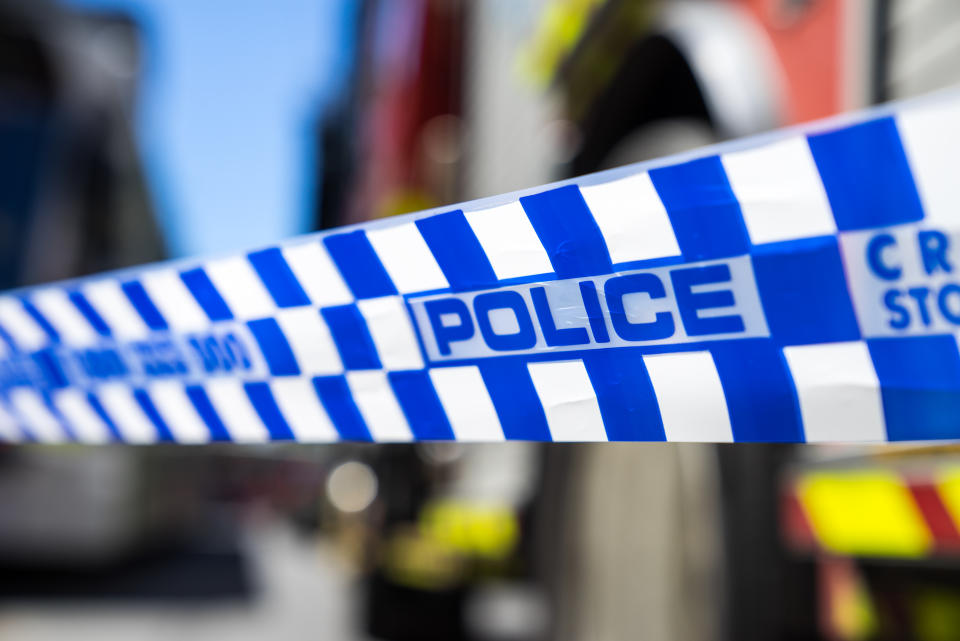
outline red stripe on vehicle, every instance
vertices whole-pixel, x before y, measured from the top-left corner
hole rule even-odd
[[[790,491],[783,493],[781,520],[784,531],[784,536],[791,545],[801,548],[808,548],[813,546],[815,542],[813,531],[796,492],[796,487],[791,487]]]
[[[943,549],[960,550],[960,533],[945,506],[934,484],[929,482],[909,483],[909,488],[935,541],[937,547]]]

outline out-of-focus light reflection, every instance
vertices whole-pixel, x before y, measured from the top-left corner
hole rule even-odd
[[[349,461],[339,465],[333,469],[327,479],[326,490],[328,499],[335,508],[345,513],[358,513],[368,508],[377,496],[378,488],[377,478],[371,467],[363,463],[353,461]]]
[[[433,465],[446,465],[454,463],[462,457],[464,452],[464,448],[460,443],[446,442],[424,442],[417,445],[417,453],[424,462]]]
[[[462,139],[462,123],[460,118],[451,114],[443,114],[432,118],[423,127],[422,139],[428,159],[433,162],[444,165],[450,165],[460,160],[463,152]]]
[[[465,606],[465,617],[469,628],[478,639],[528,639],[543,638],[549,629],[550,621],[549,606],[541,593],[531,587],[520,584],[502,583],[492,582],[478,589],[472,593]]]

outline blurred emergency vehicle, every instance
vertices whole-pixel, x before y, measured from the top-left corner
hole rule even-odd
[[[323,122],[321,140],[328,168],[321,178],[318,224],[326,227],[518,189],[826,116],[951,85],[960,80],[960,4],[950,0],[555,0],[467,2],[463,0],[364,1],[354,84],[348,99]],[[424,490],[420,520],[439,494],[459,507],[439,514],[461,525],[480,494],[516,516],[518,542],[499,549],[509,571],[498,576],[536,587],[550,613],[550,626],[521,626],[510,635],[470,632],[465,615],[448,620],[448,637],[516,638],[825,639],[953,638],[960,609],[960,575],[939,555],[957,551],[954,452],[932,448],[875,451],[870,449],[740,445],[733,447],[690,445],[539,447],[517,445],[513,455],[500,457],[467,449],[443,463],[469,470],[452,492],[441,480]],[[405,590],[409,609],[432,588],[415,577],[449,566],[449,561],[412,553],[389,556],[376,575],[378,589]],[[436,619],[395,618],[373,600],[371,624],[383,638],[416,638],[418,633],[440,634]],[[442,587],[462,605],[490,574],[456,571]],[[495,492],[483,494],[484,478],[509,479]],[[425,595],[422,606],[441,601]]]

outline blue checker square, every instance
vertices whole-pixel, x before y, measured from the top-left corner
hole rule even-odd
[[[397,290],[363,230],[354,231],[326,236],[323,240],[325,246],[347,285],[356,298],[363,299],[398,294]]]
[[[188,385],[185,390],[188,397],[194,407],[209,430],[211,440],[219,442],[228,442],[232,440],[229,432],[217,413],[203,387],[198,385]]]
[[[52,343],[60,343],[60,338],[59,333],[39,311],[34,305],[24,298],[21,302],[26,312],[44,332]]]
[[[344,367],[349,370],[374,369],[381,369],[382,365],[371,335],[364,319],[356,305],[345,305],[323,308],[319,311],[328,326]]]
[[[180,274],[181,279],[211,321],[217,321],[233,319],[233,314],[205,271],[201,268],[195,268],[184,272]]]
[[[257,342],[269,368],[271,375],[276,376],[287,376],[300,374],[300,369],[290,346],[282,330],[276,320],[272,318],[249,321],[247,324],[252,334]]]
[[[133,393],[134,398],[138,405],[154,426],[157,432],[157,439],[161,442],[172,442],[176,441],[175,437],[164,420],[146,391],[142,389],[135,389]]]
[[[595,391],[608,439],[612,441],[665,441],[666,438],[658,403],[640,350],[628,348],[593,350],[586,354],[583,359],[590,381]]]
[[[96,310],[92,306],[84,295],[78,291],[72,291],[67,294],[71,301],[100,336],[109,337],[113,334],[111,329]]]
[[[689,262],[747,254],[749,247],[749,241],[739,204],[733,193],[719,157],[712,156],[676,165],[650,170],[649,175],[668,214],[684,259]]]
[[[140,282],[134,280],[122,283],[121,288],[129,300],[145,323],[150,329],[160,331],[169,329],[167,323],[160,312],[149,297],[146,291]]]
[[[761,338],[738,341],[715,342],[710,348],[724,392],[732,427],[734,440],[738,442],[801,442],[805,441],[796,391],[781,349],[770,339]]]
[[[264,382],[250,382],[243,385],[247,395],[259,417],[267,428],[271,440],[294,440],[295,436],[285,419],[270,390],[269,385]]]
[[[923,209],[894,120],[889,116],[826,133],[808,136],[809,145],[826,191],[839,230],[843,231],[876,228],[918,221],[923,218]]]
[[[343,440],[374,441],[354,400],[344,376],[321,376],[312,379],[315,390],[325,410],[330,417],[340,436]]]
[[[60,389],[68,387],[70,383],[65,374],[61,365],[61,361],[56,356],[53,350],[47,348],[32,353],[30,357],[34,364],[37,372],[42,380],[45,386],[51,389]]]
[[[485,359],[479,366],[481,376],[493,403],[506,439],[513,440],[548,441],[552,440],[544,411],[531,378],[525,360],[514,357]]]
[[[454,292],[494,286],[498,279],[484,251],[461,210],[456,210],[416,220],[416,225]]]
[[[519,198],[520,202],[546,251],[558,278],[568,278],[604,274],[612,272],[612,263],[602,234],[577,185],[568,185],[537,194]]]
[[[428,373],[423,370],[389,372],[388,379],[416,440],[454,440],[455,436]]]
[[[113,442],[122,442],[124,439],[119,430],[116,424],[108,414],[99,399],[94,392],[87,392],[87,399],[91,407],[99,418],[102,420],[107,427]]]
[[[310,300],[291,269],[283,257],[279,247],[248,253],[248,259],[252,265],[278,307],[283,308],[310,305]]]
[[[960,356],[955,338],[951,335],[902,337],[871,339],[867,342],[880,384],[884,414],[889,440],[936,439],[960,439]]]
[[[854,310],[848,294],[842,263],[836,238],[831,236],[759,245],[753,249],[752,260],[758,289],[771,336],[780,345],[795,345],[856,340],[861,337]]]

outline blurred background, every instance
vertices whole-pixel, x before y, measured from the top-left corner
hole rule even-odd
[[[139,639],[546,640],[960,639],[960,451],[948,448],[650,445],[508,445],[101,447],[19,447],[0,450],[0,639]],[[179,256],[244,249],[301,233],[492,195],[930,91],[960,81],[960,4],[954,0],[288,0],[0,0],[0,286],[6,288]]]

